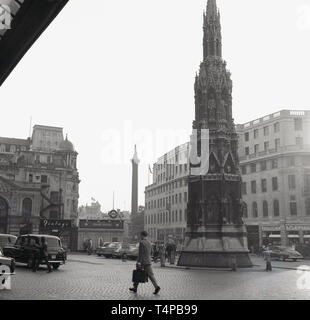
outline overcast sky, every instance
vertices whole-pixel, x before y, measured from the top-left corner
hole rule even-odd
[[[194,78],[202,57],[202,16],[208,0],[70,0],[66,7],[23,59],[2,87],[1,92],[2,117],[0,136],[26,138],[29,133],[29,120],[32,115],[33,123],[63,127],[79,154],[78,163],[81,181],[80,188],[80,204],[90,203],[91,196],[101,202],[105,211],[112,209],[112,194],[115,190],[115,208],[129,209],[131,196],[131,159],[135,142],[141,161],[139,175],[139,203],[144,204],[144,188],[148,181],[148,163],[153,163],[158,157],[178,144],[188,141],[194,114]],[[282,109],[309,109],[310,39],[310,4],[308,0],[217,0],[222,19],[223,55],[232,74],[233,88],[233,112],[236,123],[243,123]],[[164,139],[165,134],[169,134],[170,139]]]

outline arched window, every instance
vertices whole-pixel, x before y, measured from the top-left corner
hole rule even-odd
[[[306,214],[307,216],[310,215],[310,198],[307,198],[305,201]]]
[[[32,211],[32,200],[30,198],[26,198],[23,200],[22,207],[22,216],[25,217],[31,217]]]
[[[267,201],[263,201],[263,217],[268,217],[268,202]]]
[[[257,202],[253,202],[252,207],[252,212],[253,218],[257,218],[258,216],[258,209]]]
[[[278,200],[274,200],[274,206],[273,204],[274,211],[274,215],[275,217],[279,217],[280,215],[280,209],[279,202]]]

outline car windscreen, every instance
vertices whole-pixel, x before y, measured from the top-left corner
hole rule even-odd
[[[59,239],[55,238],[47,238],[46,240],[48,248],[59,248],[61,247],[61,243]]]

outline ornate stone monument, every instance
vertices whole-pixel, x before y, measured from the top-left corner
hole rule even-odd
[[[238,267],[252,267],[248,249],[246,229],[242,219],[243,211],[243,202],[241,196],[241,176],[239,168],[238,150],[238,140],[232,116],[232,87],[231,74],[226,68],[226,63],[222,58],[222,43],[220,17],[215,0],[208,0],[207,10],[204,16],[204,59],[200,66],[200,71],[195,80],[195,120],[193,124],[193,129],[197,130],[196,138],[197,154],[201,159],[206,149],[202,146],[208,142],[208,158],[209,164],[205,173],[198,175],[194,173],[194,166],[191,162],[191,170],[188,183],[189,194],[188,198],[186,243],[179,260],[178,265],[183,266],[212,267],[231,267],[234,260]],[[210,133],[207,140],[203,137],[206,131]]]

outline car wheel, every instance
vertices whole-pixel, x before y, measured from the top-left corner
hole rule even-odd
[[[60,266],[60,265],[58,262],[57,264],[53,264],[52,266],[54,270],[57,270]]]
[[[295,258],[292,260],[295,262],[297,262],[297,259]]]
[[[98,257],[101,257],[101,254],[97,254]]]

